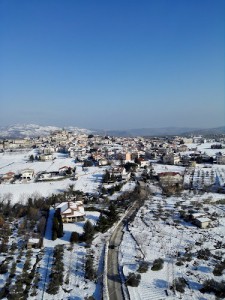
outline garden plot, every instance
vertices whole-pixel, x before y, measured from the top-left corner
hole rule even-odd
[[[99,291],[100,287],[90,280],[85,279],[85,268],[86,258],[90,250],[85,248],[83,243],[71,245],[70,240],[71,233],[75,231],[82,234],[85,221],[68,224],[64,224],[64,236],[53,241],[51,240],[52,230],[52,224],[53,210],[51,210],[48,219],[45,236],[43,243],[44,248],[27,249],[27,243],[24,242],[23,224],[25,220],[22,217],[19,221],[12,221],[8,227],[6,221],[4,227],[4,235],[1,231],[0,248],[1,246],[0,259],[1,266],[0,269],[0,282],[1,296],[7,293],[8,287],[10,290],[10,299],[17,299],[21,295],[25,295],[27,299],[45,299],[49,300],[56,299],[71,299],[79,296],[80,300],[93,294],[100,295]],[[50,279],[53,266],[59,264],[62,278],[62,284],[57,292],[57,297],[52,290],[56,289],[57,284],[50,285]],[[92,211],[88,211],[85,218],[95,225],[99,217],[99,212]],[[55,260],[54,253],[58,247],[61,247],[61,259]],[[100,259],[100,252],[96,259]]]
[[[212,279],[218,281],[225,280],[225,274],[224,270],[220,276],[216,276],[216,269],[225,258],[225,245],[224,241],[225,231],[225,216],[223,212],[218,215],[218,208],[210,204],[215,201],[212,193],[209,201],[209,194],[198,198],[198,202],[202,200],[202,210],[209,207],[209,214],[217,213],[219,223],[217,227],[204,229],[200,229],[188,222],[180,218],[179,212],[184,205],[189,206],[195,209],[193,204],[197,202],[195,197],[186,196],[177,198],[176,197],[164,198],[161,196],[154,197],[150,200],[146,201],[144,206],[139,211],[134,220],[128,227],[129,234],[125,234],[125,240],[121,245],[121,258],[126,257],[127,245],[132,245],[132,253],[135,252],[129,262],[122,258],[121,261],[125,275],[131,272],[138,273],[138,269],[142,260],[149,264],[149,268],[145,273],[141,273],[141,279],[138,287],[128,287],[132,300],[141,299],[174,299],[179,297],[179,299],[215,299],[215,295],[207,293],[204,294],[199,291],[203,286],[207,279]],[[153,271],[154,262],[160,258],[164,261],[161,269]],[[184,293],[172,290],[181,287],[184,279]]]
[[[224,166],[214,165],[211,167],[206,167],[199,165],[195,168],[189,168],[186,172],[184,176],[184,187],[189,188],[191,188],[201,190],[206,190],[224,188],[225,186],[225,168]]]

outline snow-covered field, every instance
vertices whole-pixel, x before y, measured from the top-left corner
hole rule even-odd
[[[57,299],[83,299],[93,294],[99,295],[98,286],[92,282],[84,279],[85,269],[85,264],[86,256],[89,250],[85,248],[83,244],[78,244],[70,245],[70,237],[72,232],[77,232],[82,235],[83,231],[83,228],[85,221],[90,220],[94,226],[99,218],[99,213],[88,211],[86,215],[85,220],[81,222],[64,224],[64,233],[63,237],[52,241],[51,237],[52,231],[52,221],[54,210],[51,210],[48,220],[45,236],[43,243],[44,249],[44,256],[39,265],[40,278],[39,287],[37,290],[37,295],[34,297],[30,297],[30,299],[40,299],[51,300],[56,299],[56,295],[47,294],[44,288],[48,282],[46,279],[50,273],[52,263],[51,259],[53,250],[56,245],[65,245],[63,261],[64,265],[64,284],[60,287],[60,291],[57,294]]]
[[[211,149],[211,147],[212,143],[203,143],[199,145],[200,144],[196,144],[192,143],[193,144],[186,144],[189,150],[197,148],[197,151],[201,151],[202,155],[204,153],[210,156],[214,157],[217,154],[215,153],[222,152],[220,153],[225,154],[225,148],[221,149]],[[193,151],[190,151],[186,152],[181,152],[184,154],[189,154],[195,152]]]
[[[73,159],[57,153],[53,156],[56,158],[52,161],[40,162],[39,161],[29,162],[28,159],[31,154],[35,154],[33,149],[32,151],[22,154],[0,153],[0,173],[4,174],[8,172],[13,172],[17,174],[22,170],[27,169],[33,169],[35,173],[46,171],[58,171],[60,167],[67,166],[72,168],[76,167],[76,176],[79,180],[72,181],[68,178],[63,180],[47,182],[34,182],[34,180],[27,182],[23,182],[11,184],[0,184],[0,195],[9,194],[13,203],[24,201],[32,194],[37,194],[41,196],[49,196],[52,194],[56,194],[65,191],[69,185],[74,184],[74,189],[82,191],[86,193],[98,193],[98,188],[101,183],[101,179],[104,172],[105,168],[89,167],[84,172],[80,163],[75,163]]]
[[[215,260],[213,256],[221,251],[223,259],[225,258],[225,249],[221,249],[217,250],[216,243],[224,243],[225,229],[225,207],[223,207],[224,211],[212,205],[207,204],[203,204],[204,200],[211,199],[212,203],[221,198],[225,199],[225,197],[217,194],[206,194],[203,196],[196,196],[188,194],[184,197],[175,197],[165,198],[161,195],[157,195],[146,201],[145,205],[139,211],[134,220],[124,233],[123,241],[120,247],[120,262],[123,267],[123,271],[125,275],[137,271],[141,259],[149,263],[149,267],[147,273],[141,273],[141,280],[138,287],[129,287],[129,292],[132,300],[184,299],[199,299],[203,300],[215,299],[215,295],[206,294],[202,294],[199,290],[202,286],[203,281],[210,278],[221,281],[225,279],[225,273],[221,276],[214,276],[212,272],[215,265]],[[190,205],[192,201],[196,201],[196,199],[202,203],[204,207],[209,208],[209,214],[218,213],[219,225],[213,228],[200,229],[190,223],[187,223],[181,220],[178,213],[181,204]],[[177,292],[174,294],[170,288],[173,284],[174,280],[179,277],[183,277],[188,283],[184,294]],[[210,249],[211,255],[209,260],[197,259],[197,251],[207,248]],[[158,271],[151,270],[153,261],[161,257],[164,261],[163,268]],[[190,254],[191,260],[184,259],[182,265],[177,265],[178,261]]]

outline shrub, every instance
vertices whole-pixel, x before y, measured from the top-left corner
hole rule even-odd
[[[176,278],[173,283],[176,291],[181,292],[179,293],[184,293],[186,285],[187,285],[187,281],[182,277],[178,277],[180,278]]]
[[[208,260],[211,255],[210,250],[206,248],[207,249],[200,249],[197,253],[197,258],[199,259]]]
[[[225,260],[221,262],[216,265],[213,271],[213,274],[216,276],[222,276],[223,271],[225,268]]]
[[[73,243],[78,243],[79,241],[79,234],[77,232],[73,232],[71,233],[70,242]]]
[[[153,265],[151,269],[151,270],[156,271],[161,270],[163,267],[164,262],[162,258],[159,258],[153,261]]]
[[[140,263],[139,267],[137,271],[140,273],[146,273],[148,271],[149,263],[144,261],[140,262]]]
[[[141,276],[140,274],[130,273],[129,272],[127,279],[127,285],[134,287],[137,287],[138,286],[140,282]]]
[[[0,274],[6,274],[8,271],[8,265],[4,263],[0,265]]]
[[[178,266],[182,266],[184,264],[182,260],[180,258],[178,261],[177,259],[176,265]]]
[[[224,298],[225,298],[225,281],[218,282],[213,279],[208,279],[203,282],[203,287],[199,290],[203,293],[214,293],[217,297]]]

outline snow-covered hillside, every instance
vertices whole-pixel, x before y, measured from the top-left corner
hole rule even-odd
[[[41,136],[50,134],[51,132],[62,129],[62,128],[54,126],[43,126],[35,124],[18,124],[14,125],[5,127],[0,127],[0,138],[15,138],[34,137]],[[91,131],[87,129],[83,129],[71,126],[69,127],[64,127],[64,129],[77,133],[84,133],[89,134]]]

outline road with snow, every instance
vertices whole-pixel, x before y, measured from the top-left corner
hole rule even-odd
[[[132,206],[116,228],[113,233],[111,237],[109,242],[108,261],[107,263],[108,269],[107,273],[108,277],[107,283],[108,285],[108,289],[109,299],[112,300],[119,300],[124,299],[121,278],[119,272],[119,268],[118,255],[119,247],[121,243],[123,235],[123,231],[124,225],[132,215],[136,213],[137,209],[139,208],[141,204],[141,200],[147,197],[147,192],[145,184],[141,183],[143,184],[140,184],[140,190],[138,195],[137,198]]]

